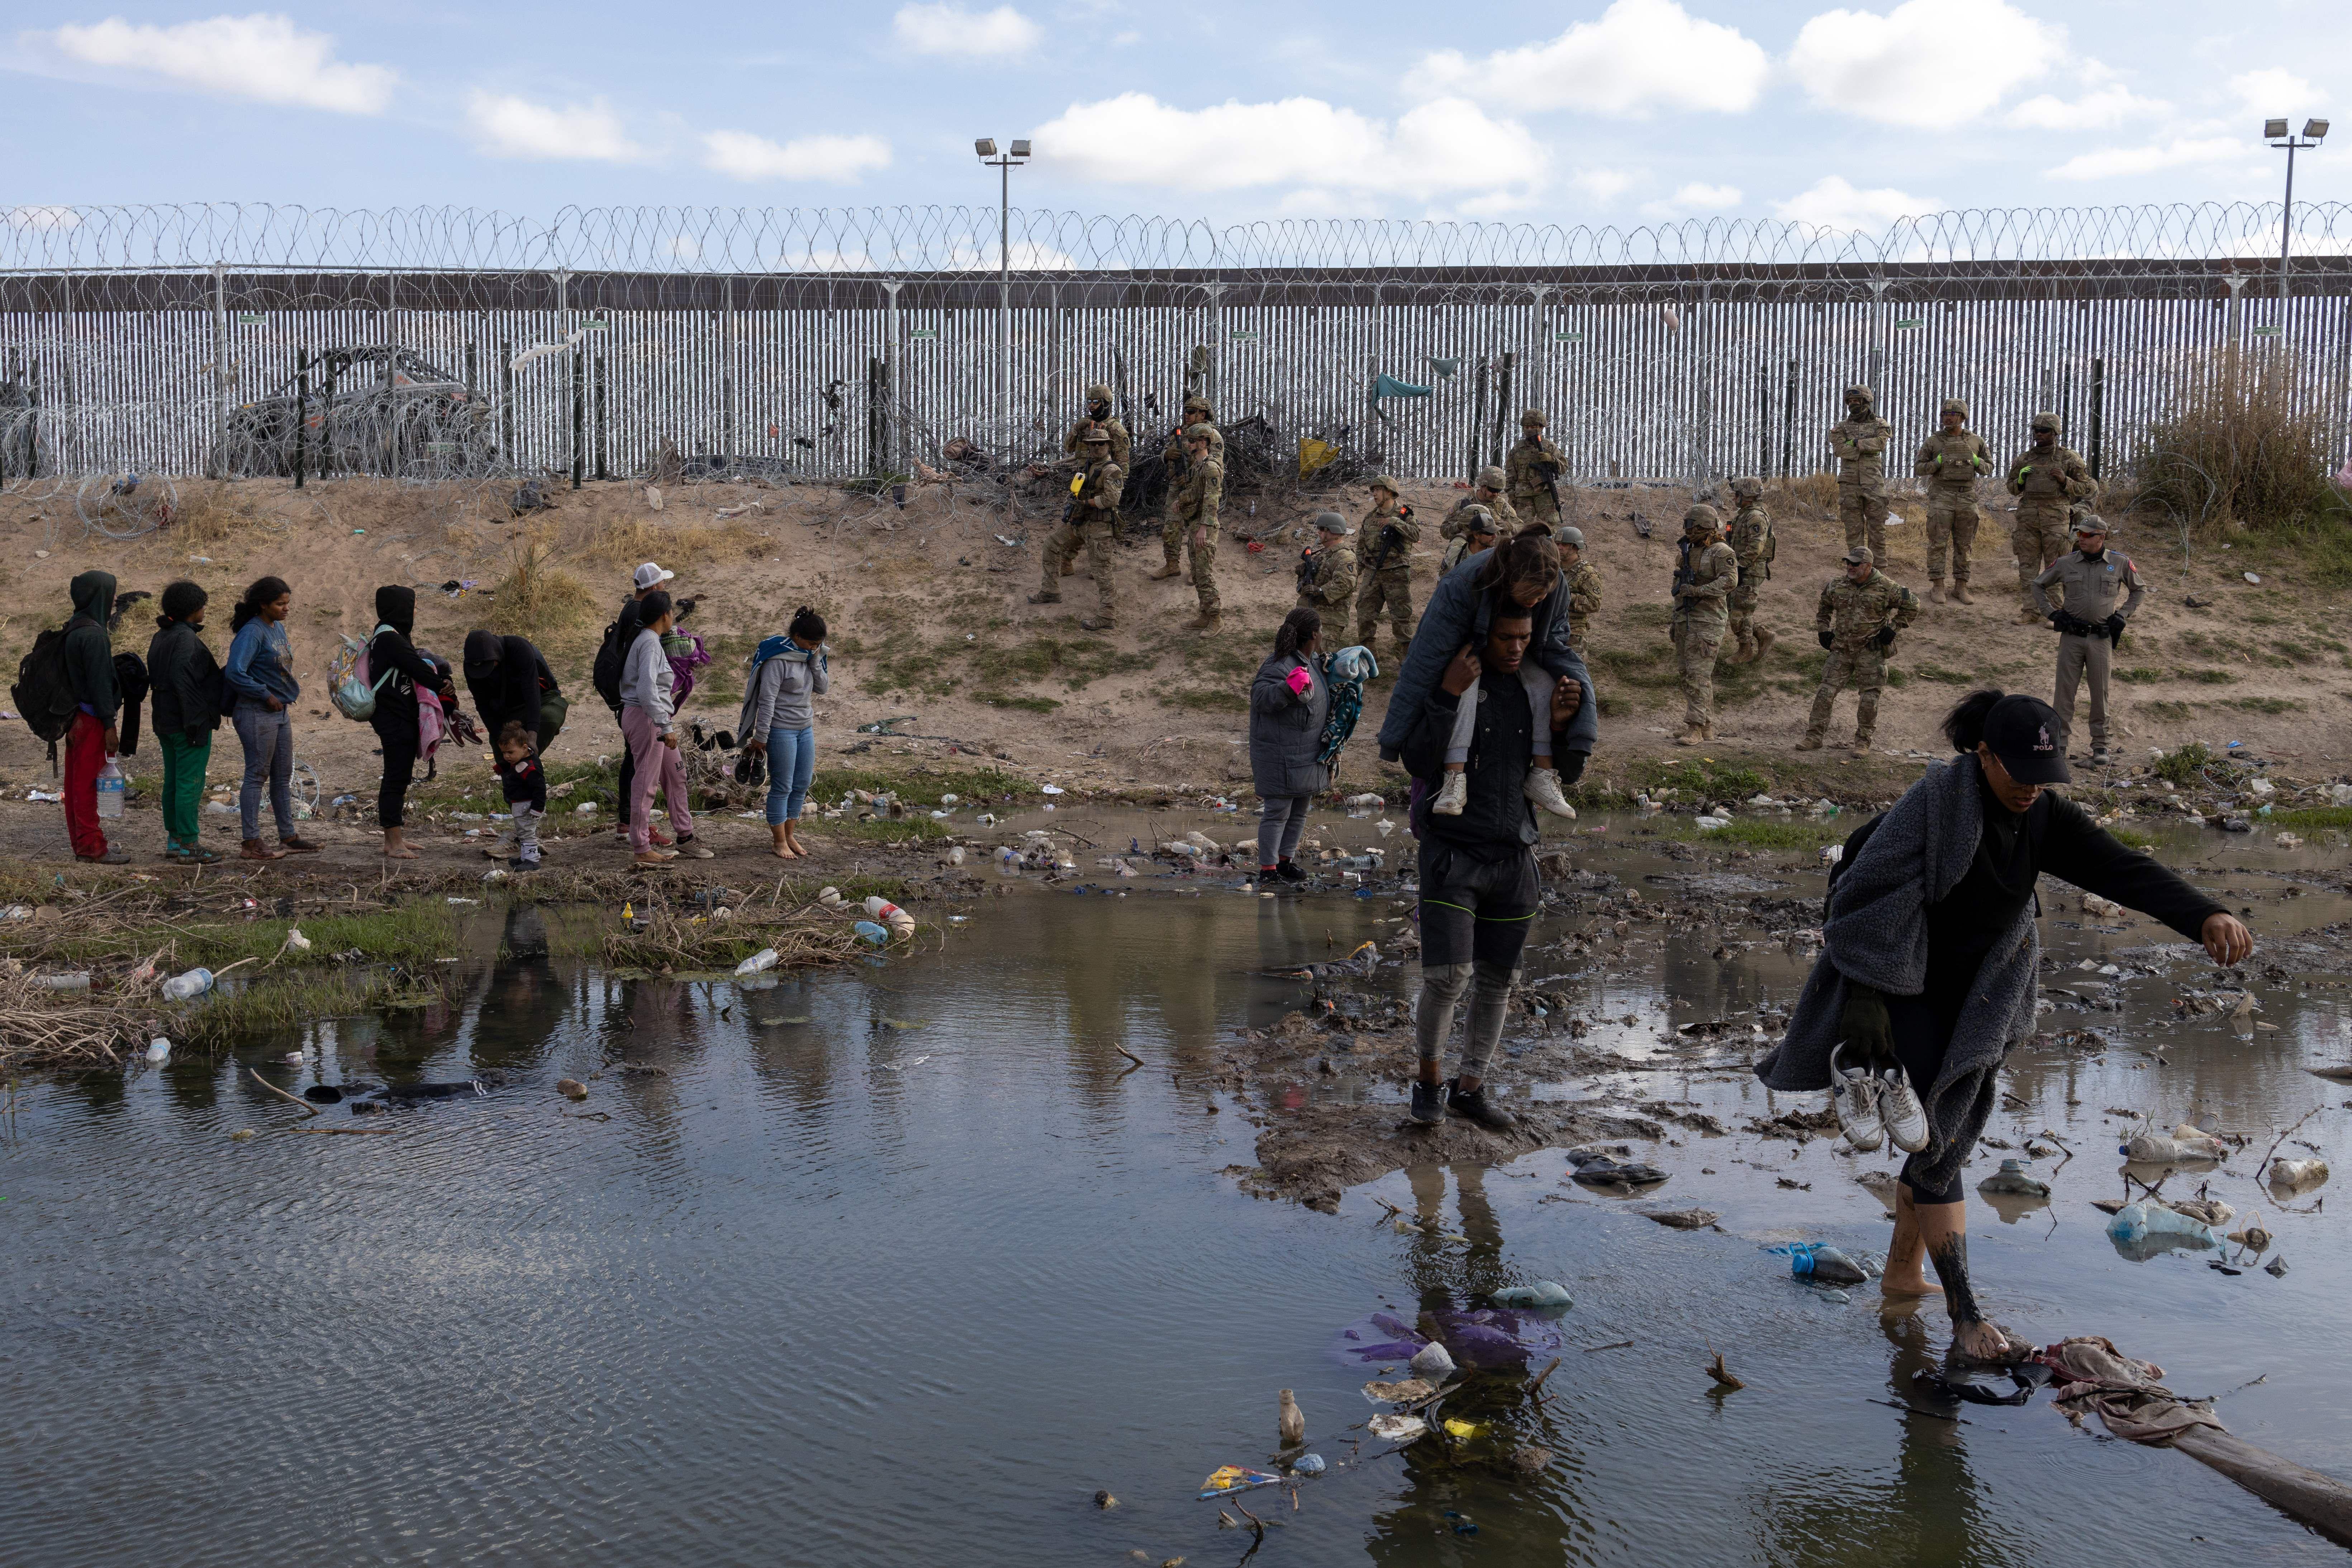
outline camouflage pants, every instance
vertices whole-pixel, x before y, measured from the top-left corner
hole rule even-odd
[[[1952,581],[1964,585],[1970,580],[1972,549],[1980,517],[1974,500],[1965,495],[1946,495],[1931,491],[1927,504],[1927,575],[1931,584],[1939,584],[1946,575],[1946,562],[1948,555]]]
[[[1369,647],[1374,642],[1377,623],[1383,608],[1387,610],[1391,626],[1399,645],[1409,644],[1414,628],[1414,615],[1411,595],[1411,572],[1408,566],[1390,566],[1370,574],[1359,592],[1356,606],[1359,642]]]
[[[2089,693],[2088,730],[2094,749],[2105,751],[2109,734],[2107,702],[2113,646],[2105,637],[2078,637],[2065,634],[2059,638],[2055,689],[2052,705],[2071,740],[2078,688],[2087,676]]]
[[[1833,648],[1828,655],[1822,683],[1813,699],[1806,732],[1807,742],[1822,742],[1831,721],[1836,696],[1846,688],[1857,688],[1856,738],[1859,743],[1867,744],[1874,735],[1879,699],[1885,681],[1885,661],[1883,650],[1867,646],[1858,650]]]
[[[1216,551],[1216,533],[1213,527],[1203,526],[1201,530],[1202,542],[1190,542],[1190,528],[1186,530],[1189,562],[1201,611],[1204,616],[1219,614],[1222,602],[1214,581],[1214,564]]]
[[[1165,563],[1171,569],[1179,567],[1182,559],[1184,539],[1188,530],[1186,522],[1176,511],[1171,504],[1164,518],[1161,534]]]
[[[1886,564],[1885,517],[1888,506],[1883,483],[1867,487],[1842,482],[1839,487],[1839,510],[1847,550],[1866,543],[1879,566]]]
[[[1677,653],[1679,682],[1686,704],[1685,725],[1703,728],[1712,726],[1713,677],[1724,627],[1723,623],[1679,619],[1673,624],[1672,637]]]
[[[2012,542],[2021,592],[2027,605],[2033,605],[2032,584],[2038,574],[2072,549],[2067,502],[2063,498],[2021,498],[2017,510]],[[2061,595],[2053,593],[2053,605]]]
[[[1047,539],[1043,555],[1043,592],[1057,595],[1064,564],[1083,549],[1099,595],[1101,618],[1114,622],[1117,617],[1117,599],[1112,563],[1113,521],[1107,513],[1081,521],[1063,521]]]
[[[1736,647],[1746,648],[1754,642],[1753,617],[1760,592],[1755,587],[1742,585],[1731,590],[1727,600],[1728,611],[1727,631]]]
[[[1581,655],[1586,651],[1589,628],[1589,618],[1580,620],[1571,616],[1570,626],[1569,647]]]
[[[1560,521],[1560,510],[1550,491],[1547,489],[1525,495],[1514,493],[1508,498],[1523,526],[1540,524],[1549,529],[1556,529]]]

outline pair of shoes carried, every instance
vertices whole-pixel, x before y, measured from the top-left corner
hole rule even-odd
[[[1460,816],[1466,804],[1466,772],[1446,772],[1440,790],[1430,808],[1433,815]]]
[[[1929,1142],[1924,1110],[1900,1065],[1892,1064],[1874,1069],[1867,1064],[1850,1068],[1841,1064],[1843,1046],[1832,1051],[1831,1100],[1842,1131],[1855,1149],[1867,1152],[1877,1150],[1884,1141],[1891,1140],[1899,1151],[1918,1153]]]
[[[1523,787],[1525,796],[1546,812],[1572,820],[1578,816],[1573,805],[1566,800],[1560,785],[1559,775],[1556,769],[1531,768]]]
[[[1449,1112],[1495,1131],[1508,1131],[1516,1125],[1515,1119],[1507,1111],[1488,1100],[1486,1087],[1482,1083],[1478,1088],[1465,1091],[1460,1089],[1458,1078],[1446,1081],[1446,1105]]]

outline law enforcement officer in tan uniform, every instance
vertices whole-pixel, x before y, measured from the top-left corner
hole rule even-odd
[[[1209,455],[1220,464],[1222,477],[1223,437],[1214,425],[1209,400],[1196,395],[1185,400],[1181,426],[1174,430],[1162,449],[1161,461],[1169,481],[1168,504],[1162,532],[1164,564],[1146,575],[1155,581],[1176,577],[1183,572],[1185,524],[1179,513],[1177,499],[1182,493],[1190,468],[1188,437],[1195,428],[1207,430]]]
[[[1101,600],[1099,616],[1080,620],[1080,626],[1090,631],[1113,629],[1117,617],[1117,598],[1112,566],[1112,545],[1117,510],[1124,482],[1124,470],[1111,459],[1112,439],[1108,430],[1097,426],[1079,437],[1086,454],[1086,465],[1073,482],[1073,498],[1063,521],[1047,540],[1043,555],[1043,581],[1040,592],[1029,597],[1033,605],[1060,603],[1059,583],[1066,563],[1083,547]]]
[[[1179,520],[1199,604],[1199,613],[1191,628],[1202,632],[1214,631],[1220,623],[1221,599],[1214,580],[1214,564],[1223,473],[1222,464],[1213,448],[1213,426],[1199,422],[1184,429],[1182,445],[1188,452],[1183,482],[1172,503],[1172,512]]]
[[[1544,435],[1549,416],[1539,409],[1528,408],[1521,415],[1522,437],[1506,453],[1507,487],[1511,505],[1524,524],[1541,524],[1549,530],[1559,522],[1560,514],[1556,484],[1567,469],[1562,450]]]
[[[1461,535],[1466,517],[1473,509],[1484,508],[1502,537],[1517,532],[1522,521],[1504,492],[1507,481],[1502,466],[1490,464],[1479,468],[1472,494],[1458,501],[1441,525],[1440,539],[1451,541]]]
[[[1353,531],[1342,514],[1327,510],[1315,516],[1318,544],[1303,552],[1297,572],[1297,607],[1315,608],[1333,627],[1345,627],[1356,591],[1354,552],[1349,542]]]
[[[1844,554],[1845,572],[1824,586],[1817,610],[1817,638],[1829,654],[1799,751],[1822,748],[1838,692],[1849,686],[1857,688],[1856,731],[1852,749],[1856,757],[1868,755],[1874,736],[1880,694],[1885,683],[1885,657],[1899,631],[1911,624],[1920,608],[1912,591],[1875,569],[1874,557],[1867,547],[1856,546]]]
[[[1712,682],[1719,645],[1728,620],[1727,597],[1738,577],[1736,553],[1720,539],[1718,513],[1711,506],[1696,505],[1686,511],[1673,589],[1672,641],[1676,651],[1681,689],[1686,700],[1685,727],[1675,743],[1694,746],[1712,739]]]
[[[2071,547],[2067,523],[2072,502],[2093,500],[2099,488],[2078,456],[2059,443],[2062,423],[2056,413],[2042,412],[2032,417],[2032,445],[2011,464],[2007,476],[2007,490],[2018,499],[2012,542],[2022,602],[2019,614],[2020,624],[2031,624],[2044,618],[2034,590],[2035,578]]]
[[[1770,577],[1770,566],[1777,554],[1777,542],[1769,510],[1761,504],[1762,481],[1752,475],[1733,479],[1729,489],[1738,508],[1727,530],[1727,539],[1738,563],[1738,581],[1728,597],[1728,632],[1736,643],[1729,663],[1748,663],[1762,658],[1778,640],[1770,630],[1755,627],[1753,619],[1763,583]]]
[[[2072,523],[2074,549],[2037,575],[2033,590],[2037,604],[2059,636],[2055,691],[2052,705],[2070,736],[2078,688],[2087,676],[2090,698],[2088,721],[2094,765],[2110,762],[2107,696],[2113,652],[2128,620],[2146,595],[2133,560],[2110,546],[2106,523],[2095,513],[2083,512]],[[2047,591],[2054,585],[2062,592],[2063,608],[2053,608]]]
[[[1980,517],[1974,496],[1976,480],[1995,471],[1989,448],[1980,437],[1966,428],[1969,408],[1961,399],[1948,399],[1942,405],[1939,430],[1927,438],[1915,457],[1914,475],[1927,481],[1927,566],[1930,587],[1928,603],[1939,605],[1947,601],[1943,582],[1948,554],[1952,584],[1951,600],[1966,605],[1974,602],[1968,590],[1971,573],[1971,552]]]
[[[1570,647],[1582,655],[1586,648],[1591,617],[1597,613],[1601,602],[1601,582],[1596,570],[1582,558],[1584,536],[1580,529],[1561,525],[1553,531],[1569,594]]]
[[[1867,386],[1854,384],[1844,390],[1847,417],[1830,428],[1829,446],[1839,465],[1838,489],[1840,515],[1848,548],[1867,545],[1875,560],[1885,556],[1885,455],[1893,435],[1891,426],[1875,415],[1874,392]]]
[[[1357,550],[1358,598],[1357,603],[1358,640],[1368,648],[1374,646],[1377,621],[1385,607],[1401,654],[1411,639],[1414,626],[1411,577],[1411,555],[1422,530],[1410,507],[1402,502],[1395,480],[1382,474],[1370,483],[1372,505],[1359,526]]]

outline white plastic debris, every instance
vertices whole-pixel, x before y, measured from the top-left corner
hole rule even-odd
[[[838,907],[842,900],[841,895],[837,888],[827,886],[821,889],[817,896],[817,901],[822,905],[828,908]]]
[[[734,972],[737,976],[748,976],[762,973],[774,967],[779,961],[779,953],[772,948],[765,948],[740,963]]]
[[[1048,783],[1041,785],[1041,793],[1047,795],[1060,795],[1067,792],[1061,786]]]
[[[284,939],[284,946],[289,952],[306,952],[311,950],[313,945],[310,940],[300,931],[299,927],[289,927]]]
[[[1731,819],[1725,816],[1704,815],[1696,818],[1696,826],[1702,831],[1717,831],[1729,826]]]
[[[1824,847],[1820,853],[1821,862],[1828,866],[1836,866],[1842,862],[1844,847],[1842,843],[1833,843]]]
[[[145,1052],[146,1060],[152,1064],[161,1064],[168,1060],[172,1047],[168,1038],[159,1037],[152,1040]]]
[[[598,808],[595,802],[583,802],[573,808],[576,815],[587,816],[595,814]]]

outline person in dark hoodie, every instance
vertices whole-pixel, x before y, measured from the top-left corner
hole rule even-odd
[[[379,820],[383,832],[383,855],[392,858],[414,858],[417,853],[404,843],[404,803],[421,752],[417,685],[446,700],[455,700],[455,682],[442,667],[420,655],[412,645],[415,599],[414,588],[384,584],[376,591],[374,604],[379,625],[369,645],[370,679],[379,682],[371,723],[381,742],[383,763],[379,793]]]
[[[166,833],[165,858],[179,864],[208,865],[223,858],[201,844],[201,804],[214,733],[218,728],[224,685],[223,670],[201,636],[208,597],[204,588],[191,580],[179,580],[166,585],[147,657],[153,727],[163,756],[163,813]]]
[[[67,732],[63,773],[63,805],[73,851],[81,861],[119,864],[128,860],[127,853],[108,844],[97,814],[97,779],[119,743],[118,719],[122,700],[109,633],[117,581],[109,572],[91,570],[73,577],[69,589],[74,612],[66,624],[62,649],[66,672],[78,708]]]
[[[527,818],[517,804],[532,795],[509,761],[503,738],[508,723],[518,725],[542,813],[545,781],[539,757],[560,731],[568,706],[543,657],[527,638],[478,629],[468,633],[464,646],[463,671],[485,733],[492,739],[496,770],[515,824],[515,846],[521,858],[535,866],[539,859],[535,818]],[[494,857],[505,853],[502,846],[485,849]]]

